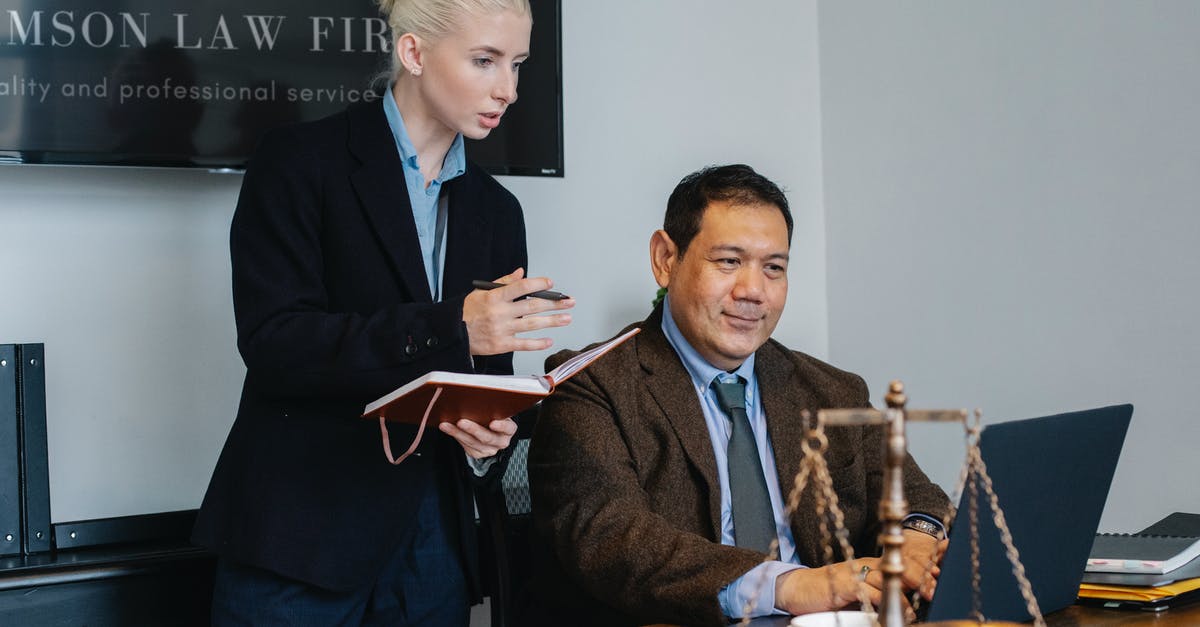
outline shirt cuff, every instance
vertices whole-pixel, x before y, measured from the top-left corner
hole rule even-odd
[[[759,564],[721,590],[718,595],[719,605],[726,616],[732,619],[739,619],[748,615],[752,617],[786,613],[775,608],[775,581],[780,575],[802,567],[797,565],[778,561],[771,561]],[[747,605],[761,585],[757,598],[747,614]]]
[[[480,459],[476,459],[466,454],[467,463],[471,468],[476,477],[481,477],[485,476],[487,472],[496,461],[497,457],[496,455]]]

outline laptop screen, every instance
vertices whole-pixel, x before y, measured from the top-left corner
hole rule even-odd
[[[1086,562],[1097,529],[1134,407],[1121,405],[988,425],[980,437],[981,454],[1042,614],[1074,604]],[[992,517],[989,501],[980,485],[978,507],[982,613],[990,620],[1023,621],[1031,618]],[[972,610],[970,527],[966,489],[951,529],[950,538],[934,598],[929,607],[928,620],[970,619]]]

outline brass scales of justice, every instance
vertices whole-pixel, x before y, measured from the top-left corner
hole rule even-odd
[[[868,408],[818,410],[815,420],[809,411],[802,412],[805,434],[801,445],[804,455],[786,503],[786,515],[789,519],[797,511],[801,495],[809,481],[813,481],[815,504],[826,564],[833,563],[833,541],[837,541],[848,568],[852,568],[854,554],[825,458],[828,442],[825,426],[881,425],[885,428],[883,489],[877,512],[882,526],[879,540],[883,548],[880,567],[884,583],[879,611],[875,613],[863,586],[859,585],[859,600],[865,616],[870,617],[877,627],[902,627],[908,624],[902,578],[904,571],[902,522],[909,512],[903,489],[903,466],[907,453],[906,422],[959,423],[964,429],[966,440],[966,456],[954,493],[966,499],[970,534],[972,601],[972,620],[926,623],[931,626],[952,627],[985,624],[996,626],[1015,626],[1016,622],[988,622],[981,611],[981,591],[978,504],[980,486],[986,494],[994,523],[998,530],[1019,589],[1036,627],[1045,627],[1045,622],[1026,576],[980,452],[981,411],[970,414],[964,410],[912,410],[906,408],[907,398],[901,381],[891,381],[885,400],[887,408],[883,410]],[[778,552],[778,540],[772,543],[768,559],[775,559]],[[955,516],[953,505],[942,525],[949,532],[949,520]],[[913,609],[919,608],[920,596],[915,591],[910,603]],[[865,569],[856,576],[861,583],[867,575]],[[839,613],[834,613],[835,624],[840,624]]]

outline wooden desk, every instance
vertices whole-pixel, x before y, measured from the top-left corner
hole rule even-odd
[[[1047,627],[1106,627],[1119,625],[1123,627],[1150,626],[1161,627],[1179,627],[1200,625],[1200,603],[1159,612],[1151,612],[1120,610],[1110,610],[1092,607],[1073,606],[1046,616]]]
[[[1194,627],[1200,624],[1200,602],[1192,605],[1158,612],[1148,612],[1121,610],[1109,610],[1091,607],[1073,606],[1046,616],[1047,627]],[[791,619],[787,617],[765,617],[751,621],[751,627],[786,627]]]

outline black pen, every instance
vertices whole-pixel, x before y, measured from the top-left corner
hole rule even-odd
[[[555,291],[543,290],[530,293],[524,296],[556,301],[568,299],[569,296]],[[505,286],[504,284],[480,280],[473,280],[472,284],[475,289],[489,290]]]

